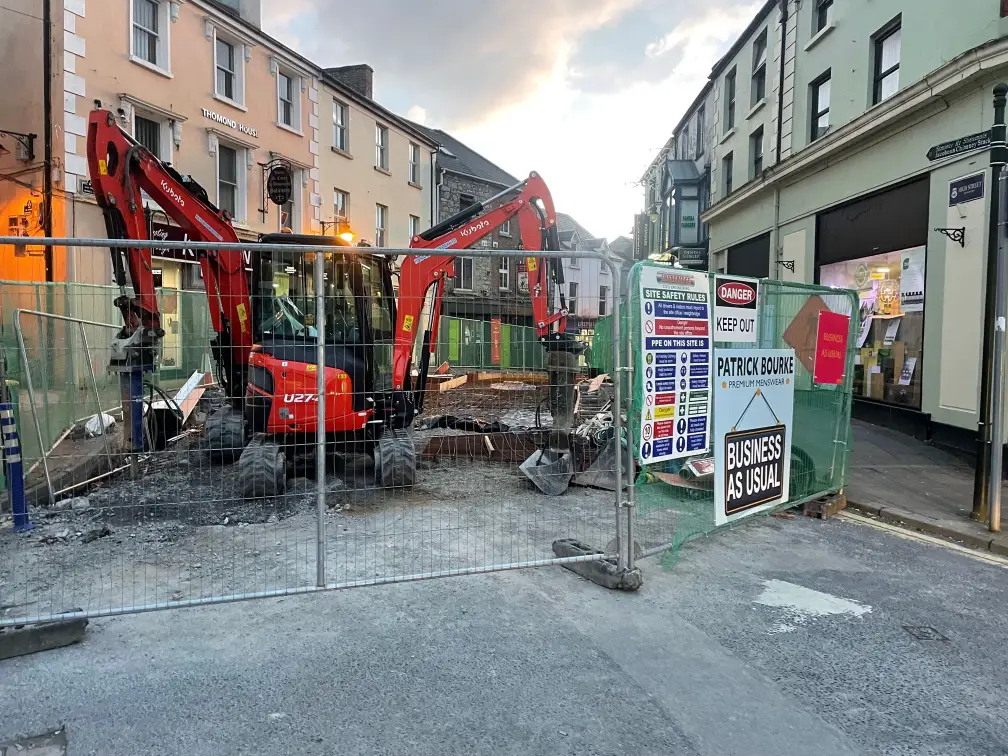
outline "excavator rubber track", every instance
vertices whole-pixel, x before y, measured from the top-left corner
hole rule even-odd
[[[286,455],[282,447],[278,444],[271,442],[264,436],[258,436],[243,450],[238,463],[238,474],[242,496],[246,499],[271,499],[284,495],[286,491],[287,477]]]
[[[383,489],[413,488],[416,480],[416,450],[412,435],[404,430],[389,430],[379,439],[375,447],[374,456],[377,484]]]

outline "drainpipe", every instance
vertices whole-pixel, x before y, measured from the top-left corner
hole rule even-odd
[[[437,210],[439,206],[439,201],[441,181],[437,174],[438,173],[437,164],[437,151],[433,149],[430,153],[431,177],[432,188],[431,195],[430,222],[432,227],[439,222]]]
[[[43,0],[43,77],[44,155],[43,195],[43,221],[44,235],[49,238],[53,235],[52,212],[52,196],[53,192],[52,171],[53,166],[51,81],[52,75],[52,46],[51,42],[52,24],[51,0]],[[46,282],[54,281],[53,258],[53,247],[45,246],[45,262]]]
[[[779,78],[777,112],[777,126],[775,164],[779,163],[781,159],[783,119],[783,90],[785,78],[786,41],[788,21],[788,8],[789,0],[780,0],[781,24],[781,55],[779,71]]]
[[[780,209],[780,190],[779,185],[775,184],[774,191],[774,208],[773,223],[771,231],[770,247],[771,251],[771,278],[777,279],[781,279],[780,266],[781,253],[779,241]]]

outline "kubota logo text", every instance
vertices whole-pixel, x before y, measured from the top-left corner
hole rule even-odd
[[[460,231],[460,235],[463,237],[467,237],[484,229],[490,226],[489,220],[484,220],[472,225],[467,228]]]
[[[162,189],[181,207],[185,207],[185,201],[166,181],[162,179],[160,184]]]

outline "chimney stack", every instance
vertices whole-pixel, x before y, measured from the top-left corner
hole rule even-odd
[[[373,98],[373,68],[366,64],[358,64],[325,69],[327,73],[335,79],[369,100]]]

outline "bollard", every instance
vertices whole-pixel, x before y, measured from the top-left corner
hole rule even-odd
[[[0,406],[0,429],[2,429],[3,449],[3,457],[6,467],[6,473],[13,517],[14,532],[28,532],[34,527],[30,522],[24,492],[23,470],[19,440],[15,422],[13,404],[3,402]]]

